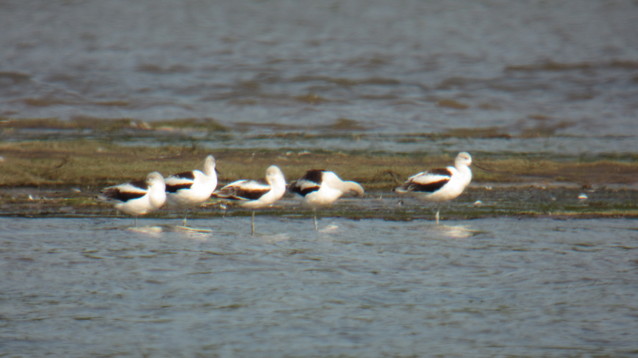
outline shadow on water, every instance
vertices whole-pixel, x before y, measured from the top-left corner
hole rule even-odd
[[[320,221],[318,232],[313,229],[312,219],[291,219],[265,216],[257,218],[259,230],[252,236],[246,226],[246,219],[242,217],[219,219],[204,219],[192,220],[197,227],[187,227],[162,223],[134,226],[127,225],[99,227],[98,231],[104,230],[118,232],[124,235],[135,234],[151,237],[173,237],[205,240],[209,238],[238,237],[273,243],[296,239],[308,240],[338,238],[343,236],[348,237],[366,237],[378,234],[376,224],[370,224],[380,221],[376,219],[355,220],[332,218],[325,218]],[[427,221],[418,220],[408,223],[402,223],[396,224],[398,230],[404,230],[410,232],[417,237],[421,237],[425,239],[467,239],[485,232],[473,228],[471,224],[456,225],[443,223],[439,224]],[[399,225],[404,227],[399,229]]]
[[[470,225],[450,225],[442,224],[436,225],[431,228],[430,229],[434,236],[439,235],[444,238],[457,239],[466,239],[472,237],[481,233],[479,230],[472,229]]]

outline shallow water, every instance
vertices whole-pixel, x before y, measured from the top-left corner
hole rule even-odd
[[[312,231],[312,220],[267,216],[256,217],[258,235],[250,237],[247,217],[190,220],[192,227],[212,229],[210,234],[170,230],[176,220],[141,219],[138,224],[147,231],[130,231],[133,219],[52,219],[0,218],[0,318],[0,355],[45,356],[259,356],[417,356],[427,355],[464,356],[583,356],[595,355],[626,356],[638,353],[634,332],[638,331],[638,222],[624,219],[569,220],[500,218],[445,222],[442,226],[419,220],[407,222],[321,218],[319,234]]]
[[[465,2],[408,0],[397,2],[359,0],[331,3],[308,1],[135,1],[107,1],[4,1],[0,21],[4,25],[0,40],[0,115],[4,118],[126,118],[151,122],[163,119],[212,118],[229,130],[221,137],[206,133],[206,145],[213,147],[281,147],[281,140],[263,141],[254,136],[295,132],[327,135],[314,140],[283,140],[286,147],[414,151],[499,151],[567,153],[637,153],[638,29],[635,25],[638,8],[632,1],[565,1],[554,5],[541,0],[518,2],[499,0]],[[439,133],[458,128],[495,128],[515,139],[490,138],[481,140],[419,141],[414,145],[405,145],[402,134]],[[345,130],[336,124],[345,118],[355,125],[344,132],[364,133],[364,141],[353,144],[351,138],[332,140]],[[2,138],[11,139],[19,133],[7,132]]]

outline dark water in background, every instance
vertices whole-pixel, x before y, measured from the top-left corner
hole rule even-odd
[[[133,1],[77,1],[3,1],[0,5],[0,116],[11,118],[48,117],[71,118],[130,118],[148,121],[185,118],[213,118],[229,128],[234,138],[221,142],[211,135],[210,147],[272,146],[329,147],[352,149],[429,150],[439,152],[448,145],[450,150],[579,153],[634,153],[638,152],[638,4],[634,1],[380,1]],[[401,134],[438,133],[457,128],[493,128],[517,138],[506,141],[502,139],[426,141],[406,145]],[[363,134],[359,143],[350,140],[304,141],[270,139],[252,142],[253,135],[292,132],[340,134],[339,119],[351,119],[346,129]]]
[[[122,229],[133,224],[131,219],[49,219],[0,218],[0,354],[35,357],[140,356],[163,357],[268,357],[479,356],[561,357],[570,356],[631,356],[638,353],[635,334],[638,330],[638,227],[635,220],[571,220],[498,218],[459,222],[449,221],[440,227],[424,221],[400,222],[372,220],[321,219],[321,233],[312,231],[312,220],[257,216],[257,237],[249,237],[249,218],[192,219],[192,226],[213,229],[211,234],[175,232],[137,233]],[[143,219],[141,225],[167,224],[167,220]]]

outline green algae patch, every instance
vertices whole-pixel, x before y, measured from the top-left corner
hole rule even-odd
[[[300,177],[309,169],[325,169],[334,171],[344,179],[360,182],[366,190],[366,198],[343,198],[332,207],[319,211],[319,216],[338,216],[356,219],[377,218],[392,220],[432,219],[434,206],[394,194],[393,189],[411,175],[429,168],[449,165],[453,160],[455,152],[434,156],[423,153],[372,153],[361,151],[299,151],[280,149],[237,149],[211,150],[198,146],[138,146],[114,144],[107,141],[84,140],[62,140],[5,142],[0,144],[0,215],[46,216],[51,215],[104,216],[115,215],[111,206],[96,201],[95,197],[102,187],[143,178],[151,171],[158,171],[164,175],[200,168],[207,154],[216,156],[220,186],[241,178],[262,179],[267,167],[273,164],[280,166],[289,182]],[[567,157],[554,158],[524,155],[475,153],[472,185],[442,213],[442,217],[466,219],[499,216],[602,217],[637,217],[638,209],[638,162],[632,157],[571,158]],[[300,199],[289,194],[280,206],[258,212],[262,215],[282,215],[294,217],[312,217],[313,211],[301,205]],[[205,209],[193,211],[193,217],[212,217],[226,215],[250,215],[249,211],[231,207],[226,211],[220,209],[222,203],[211,201]],[[152,215],[176,217],[182,215],[164,210]]]
[[[422,153],[409,154],[401,153],[371,153],[360,151],[302,151],[263,149],[228,149],[212,151],[200,146],[137,146],[112,144],[105,140],[76,140],[7,142],[0,144],[0,186],[93,186],[111,184],[126,180],[143,178],[149,171],[158,171],[165,175],[201,167],[204,157],[211,153],[217,158],[220,183],[241,178],[262,178],[266,167],[273,164],[280,165],[289,181],[302,176],[305,171],[311,169],[325,169],[335,171],[344,179],[358,181],[371,190],[390,190],[411,175],[429,168],[449,165],[453,160],[454,153],[433,156]],[[568,183],[583,186],[618,185],[635,185],[638,181],[638,161],[632,159],[590,158],[586,161],[579,158],[538,158],[520,155],[504,157],[487,153],[478,153],[474,155],[473,174],[473,183],[491,183],[508,184],[535,183],[545,185],[556,183]]]
[[[477,162],[474,171],[482,174],[484,180],[504,183],[508,182],[515,183],[532,182],[537,183],[553,183],[557,182],[572,183],[585,186],[618,184],[625,185],[632,185],[638,182],[638,162],[632,160],[628,161],[615,161],[603,158],[585,161],[575,158],[571,161],[564,158],[548,159],[513,157],[492,161],[488,160]]]
[[[449,99],[445,98],[447,99],[441,99],[437,100],[436,104],[440,107],[454,109],[461,110],[465,110],[469,108],[469,105],[466,104],[453,99]]]
[[[153,128],[161,130],[185,129],[202,130],[209,132],[224,132],[229,129],[218,122],[218,121],[212,118],[182,118],[184,119],[161,120],[152,122]]]

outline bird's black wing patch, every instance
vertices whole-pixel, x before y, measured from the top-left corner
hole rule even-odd
[[[271,190],[267,189],[250,189],[236,188],[236,189],[233,194],[238,197],[241,198],[251,200],[257,200],[263,196],[265,194]]]
[[[300,180],[299,181],[295,181],[290,184],[289,189],[290,192],[298,194],[302,196],[306,196],[308,194],[319,190],[320,186],[310,182],[303,180],[304,181]]]
[[[144,180],[138,180],[128,183],[131,185],[141,189],[146,190],[148,189],[148,185],[146,181]]]
[[[171,193],[175,193],[179,190],[184,189],[190,189],[192,185],[192,183],[183,183],[185,184],[166,185],[166,192]]]
[[[195,178],[193,171],[187,171],[185,172],[184,172],[172,175],[172,177],[194,180]]]
[[[271,190],[270,186],[260,181],[252,180],[240,180],[229,184],[213,194],[212,196],[222,199],[237,200],[256,200],[260,198],[265,194]]]
[[[446,184],[449,182],[449,179],[446,179],[442,180],[425,184],[421,184],[414,182],[408,183],[410,184],[406,187],[409,191],[420,192],[434,192],[440,189]]]
[[[124,202],[142,197],[147,194],[142,192],[136,192],[122,191],[117,188],[109,188],[102,191],[102,193],[105,197],[109,199],[116,200]]]
[[[289,186],[289,191],[300,195],[305,196],[310,193],[314,192],[320,189],[321,186],[314,181],[309,180],[304,177],[296,181],[293,181]]]
[[[322,169],[312,169],[307,171],[301,179],[302,180],[312,181],[313,182],[320,185],[322,183],[322,179],[323,173],[326,170]]]
[[[438,175],[447,176],[451,177],[453,173],[447,168],[437,168],[426,171],[430,174],[434,174]]]

